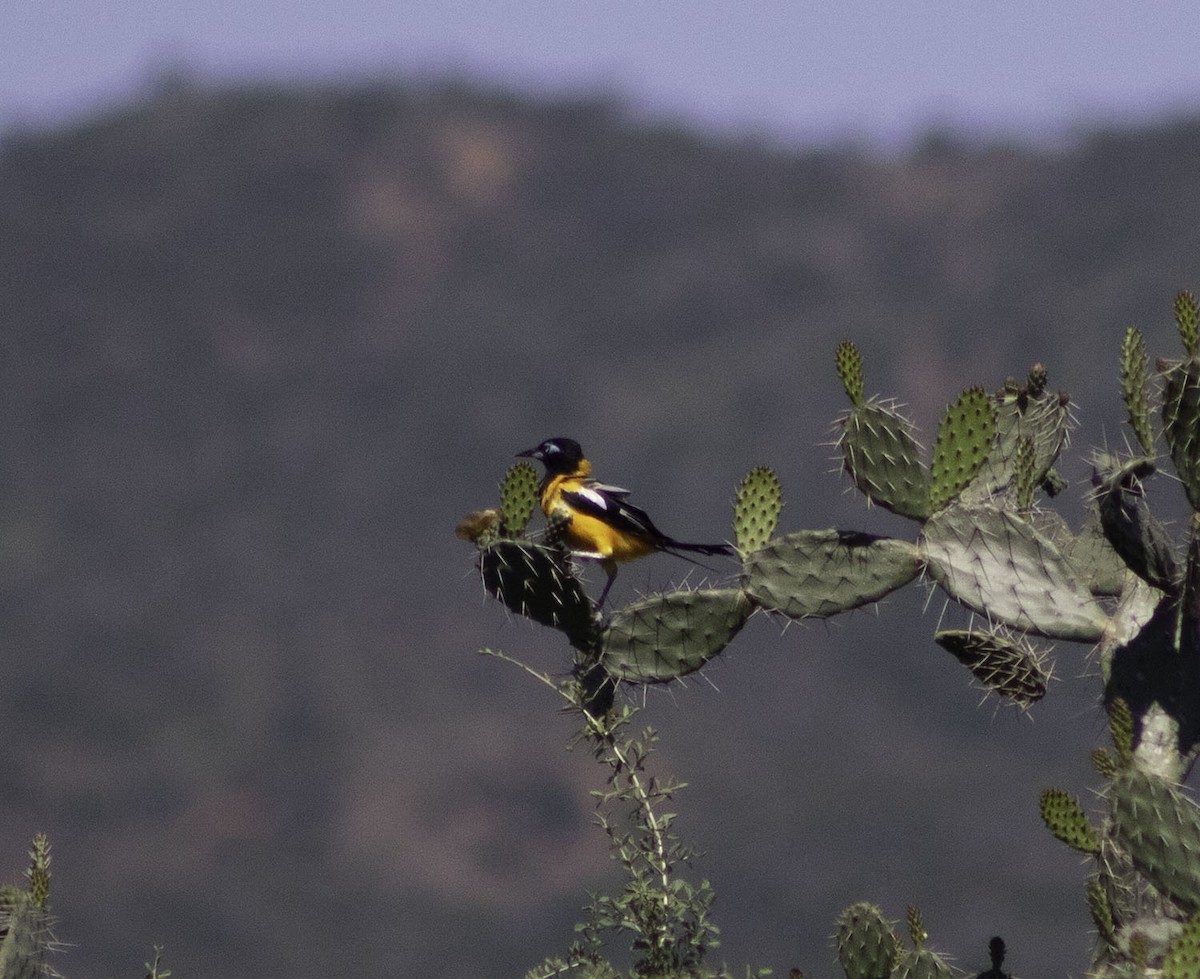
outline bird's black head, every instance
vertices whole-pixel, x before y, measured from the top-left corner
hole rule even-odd
[[[584,457],[580,444],[571,438],[552,438],[544,441],[535,448],[518,453],[519,457],[529,457],[542,462],[548,474],[558,474],[573,473],[577,471]]]

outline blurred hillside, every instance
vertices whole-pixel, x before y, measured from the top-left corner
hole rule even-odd
[[[1087,133],[1057,154],[933,135],[904,159],[879,159],[852,148],[807,152],[707,136],[632,117],[608,100],[538,103],[466,86],[207,90],[180,83],[69,129],[5,132],[0,144],[0,294],[4,417],[1,452],[0,878],[16,879],[35,830],[55,843],[59,937],[74,947],[54,964],[68,976],[133,976],[158,941],[177,976],[513,976],[567,945],[577,911],[610,868],[586,795],[598,776],[545,693],[475,649],[494,644],[552,670],[567,665],[558,639],[509,620],[471,578],[471,551],[451,534],[462,513],[489,503],[512,454],[552,435],[571,435],[671,533],[703,540],[727,536],[732,489],[753,464],[777,466],[788,498],[784,529],[838,525],[910,535],[910,528],[848,496],[823,444],[841,404],[831,356],[838,339],[854,337],[867,358],[870,390],[899,396],[928,431],[942,406],[970,382],[994,386],[1040,359],[1081,408],[1075,454],[1122,439],[1114,380],[1121,332],[1137,321],[1155,354],[1169,349],[1172,294],[1200,286],[1200,119],[1144,131]],[[929,638],[941,604],[922,617],[916,589],[871,615],[802,630],[757,620],[703,680],[649,695],[647,718],[663,731],[663,763],[687,782],[678,829],[708,852],[696,874],[714,880],[726,960],[834,975],[827,937],[842,906],[868,897],[896,918],[914,900],[937,944],[978,972],[991,934],[1006,937],[1012,970],[1027,976],[1082,973],[1089,953],[1079,863],[1039,826],[1036,794],[1051,782],[1086,794],[1088,750],[1103,736],[1085,649],[1060,648],[1057,686],[1029,721],[986,705]],[[698,570],[658,557],[621,574],[615,602]],[[1087,475],[1080,464],[1061,506],[1076,521]]]

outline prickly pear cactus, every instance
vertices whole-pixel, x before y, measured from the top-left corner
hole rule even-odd
[[[1064,395],[1052,394],[1046,388],[1046,371],[1036,364],[1023,386],[1010,381],[996,396],[996,435],[992,451],[960,499],[967,503],[995,501],[1008,502],[1002,498],[1017,491],[1019,448],[1022,441],[1028,440],[1030,457],[1028,464],[1032,481],[1050,495],[1055,495],[1062,486],[1053,466],[1067,443],[1072,425],[1068,400]]]
[[[579,579],[574,575],[564,551],[527,541],[502,539],[480,551],[481,576],[488,593],[500,600],[511,610],[543,625],[561,629],[576,648],[589,648],[595,631],[595,610]]]
[[[1193,917],[1184,927],[1174,939],[1162,963],[1162,979],[1194,979],[1200,975],[1200,918]]]
[[[999,626],[986,630],[942,630],[935,633],[934,640],[968,669],[984,688],[1025,709],[1045,695],[1049,676],[1042,664],[1042,657],[1029,640]]]
[[[874,602],[915,579],[922,568],[917,549],[908,542],[853,532],[828,530],[824,531],[801,531],[773,540],[744,556],[743,586],[750,599],[765,610],[780,613],[792,619],[824,618]]]
[[[1100,850],[1099,838],[1086,813],[1076,798],[1065,792],[1055,789],[1045,789],[1041,797],[1041,816],[1047,827],[1060,840],[1077,851],[1088,854],[1098,854]]]
[[[888,979],[899,960],[900,942],[878,908],[865,902],[860,902],[845,909],[838,919],[836,937],[838,959],[848,979]]]
[[[990,454],[996,431],[996,410],[991,400],[982,388],[975,387],[967,390],[951,405],[941,423],[933,451],[931,470],[930,500],[933,511],[941,510],[957,498],[974,479]]]
[[[500,487],[501,507],[504,534],[509,537],[515,537],[524,533],[539,499],[539,479],[535,468],[532,464],[522,461],[510,466]]]
[[[56,944],[52,934],[49,912],[50,848],[45,836],[38,834],[30,854],[31,864],[27,872],[28,890],[9,885],[0,886],[0,978],[5,979],[40,979],[51,972],[46,961],[47,954]]]
[[[735,503],[734,522],[736,549],[743,554],[759,549],[769,541],[774,533],[783,502],[780,482],[774,471],[767,467],[757,467],[746,476],[738,490]]]
[[[1175,902],[1190,916],[1200,910],[1200,809],[1178,789],[1156,776],[1131,768],[1120,775],[1112,784],[1112,820],[1115,841],[1130,857],[1134,865],[1160,893]]]
[[[840,423],[840,442],[844,467],[858,488],[873,502],[902,516],[924,521],[932,511],[930,477],[921,460],[921,449],[912,433],[912,425],[893,408],[879,403],[869,402],[853,407]]]
[[[1143,336],[1131,327],[1120,348],[1120,381],[1135,453],[1095,455],[1092,497],[1080,531],[1041,505],[1066,485],[1056,468],[1073,426],[1071,399],[1050,389],[1046,368],[1036,364],[1021,383],[1010,379],[994,395],[972,387],[950,403],[926,463],[914,426],[893,403],[867,395],[862,357],[852,342],[838,345],[835,365],[851,406],[835,424],[842,468],[869,502],[915,522],[911,542],[843,530],[802,530],[776,534],[783,499],[776,476],[764,467],[749,473],[736,493],[734,528],[740,568],[728,587],[656,593],[604,617],[588,596],[561,541],[565,517],[552,514],[541,542],[526,536],[526,525],[537,506],[538,476],[528,464],[511,469],[501,486],[501,507],[472,514],[458,532],[476,545],[485,588],[514,612],[563,631],[578,652],[576,670],[610,693],[615,682],[654,683],[685,676],[713,661],[756,611],[793,619],[826,618],[873,603],[922,577],[939,587],[970,626],[939,630],[935,638],[987,688],[1025,708],[1045,694],[1049,672],[1045,640],[1096,644],[1115,749],[1094,754],[1095,770],[1107,781],[1108,816],[1094,824],[1077,800],[1051,789],[1041,797],[1042,817],[1055,836],[1094,861],[1085,896],[1098,933],[1095,976],[1194,975],[1200,940],[1190,918],[1200,914],[1200,815],[1181,785],[1200,752],[1200,310],[1194,297],[1181,292],[1173,308],[1184,356],[1157,362],[1158,384],[1152,384]],[[917,942],[903,957],[888,925],[873,906],[861,903],[845,911],[838,925],[838,953],[849,979],[943,974],[941,963]],[[1184,532],[1156,517],[1149,492],[1158,474],[1176,477],[1194,513]]]
[[[958,973],[938,954],[928,949],[922,948],[907,951],[902,955],[897,966],[891,975],[891,979],[954,979]]]
[[[644,683],[668,681],[695,672],[721,652],[740,630],[753,610],[745,595],[738,589],[679,591],[654,596],[635,603],[613,615],[604,631],[601,646],[601,665],[612,676],[621,680]]]
[[[1121,366],[1121,377],[1122,395],[1126,406],[1128,422],[1144,455],[1152,457],[1155,453],[1153,432],[1150,420],[1150,402],[1148,380],[1148,361],[1142,334],[1134,327],[1130,327],[1126,333],[1122,349]]]
[[[930,576],[956,600],[994,620],[1046,638],[1098,642],[1109,619],[1054,544],[1040,534],[1032,524],[1010,511],[980,504],[956,506],[936,514],[922,527],[921,546]]]
[[[1193,509],[1200,510],[1200,359],[1193,355],[1185,361],[1167,366],[1163,371],[1163,434],[1170,450],[1172,461]]]

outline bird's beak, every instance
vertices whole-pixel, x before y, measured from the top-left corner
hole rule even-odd
[[[540,461],[544,458],[539,446],[531,449],[520,452],[515,455],[518,457],[526,457],[533,458]]]

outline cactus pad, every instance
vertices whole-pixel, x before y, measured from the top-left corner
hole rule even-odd
[[[45,834],[40,833],[35,835],[30,853],[30,865],[26,872],[29,894],[36,907],[47,911],[49,904],[51,854],[49,841]]]
[[[950,407],[941,421],[932,456],[930,492],[931,506],[934,511],[940,510],[956,498],[976,475],[991,450],[995,433],[995,408],[991,399],[980,387],[966,390]]]
[[[920,948],[903,954],[889,979],[955,979],[957,973],[940,955],[928,949]]]
[[[1170,450],[1172,461],[1194,511],[1200,512],[1200,359],[1193,356],[1183,362],[1167,367],[1163,377],[1164,383],[1162,401],[1163,433]]]
[[[562,630],[577,649],[590,649],[596,628],[596,615],[594,607],[574,573],[564,552],[526,541],[500,540],[480,552],[480,571],[486,590],[513,611],[539,623]]]
[[[1127,570],[1126,564],[1117,554],[1105,535],[1098,505],[1094,502],[1089,506],[1086,519],[1078,534],[1066,542],[1065,555],[1077,574],[1094,596],[1114,597],[1120,595],[1123,589]]]
[[[1200,317],[1195,296],[1189,292],[1185,291],[1177,294],[1174,305],[1175,320],[1187,357],[1195,358],[1200,352]]]
[[[751,471],[742,481],[736,497],[734,522],[735,538],[738,551],[744,554],[759,548],[769,541],[775,530],[782,505],[782,493],[778,478],[771,468],[760,467]]]
[[[841,421],[840,446],[842,450],[844,467],[858,488],[874,502],[899,515],[919,520],[927,519],[931,511],[929,477],[920,460],[920,448],[912,434],[910,422],[892,408],[872,402],[856,406]]]
[[[1111,905],[1106,888],[1098,875],[1090,875],[1086,883],[1086,902],[1094,924],[1101,939],[1110,947],[1115,946],[1115,924]]]
[[[850,341],[842,341],[837,347],[835,356],[837,372],[853,405],[862,406],[865,400],[864,394],[865,388],[863,366],[861,356],[855,344]]]
[[[958,506],[936,513],[923,527],[920,544],[931,576],[950,596],[992,620],[1053,639],[1095,642],[1101,638],[1108,619],[1055,546],[1019,515],[987,506]]]
[[[1100,850],[1099,839],[1084,810],[1076,798],[1061,790],[1051,788],[1043,791],[1040,800],[1040,813],[1044,823],[1054,836],[1074,849],[1086,854],[1098,854]]]
[[[1119,774],[1121,767],[1117,759],[1107,748],[1097,747],[1091,752],[1090,761],[1095,772],[1107,780],[1111,780]]]
[[[1012,492],[1016,482],[1017,445],[1022,438],[1030,439],[1033,446],[1033,473],[1036,483],[1049,491],[1057,492],[1059,487],[1052,469],[1069,436],[1071,422],[1067,398],[1044,391],[1035,395],[1028,389],[1008,387],[995,396],[996,412],[996,434],[993,448],[969,486],[963,491],[961,499],[965,502],[981,502],[997,495]]]
[[[998,628],[988,632],[965,630],[944,630],[935,634],[935,641],[968,668],[975,677],[986,689],[1005,697],[1024,709],[1046,694],[1048,677],[1033,649],[1026,643],[1009,639]]]
[[[500,497],[503,522],[503,531],[506,536],[514,537],[520,535],[526,528],[539,499],[539,479],[535,466],[523,460],[509,467],[500,485]]]
[[[1193,917],[1173,940],[1162,964],[1162,979],[1196,979],[1200,974],[1200,917]]]
[[[776,539],[745,557],[744,586],[751,600],[766,610],[779,612],[793,619],[828,617],[876,601],[913,580],[921,570],[916,548],[909,542],[859,533],[834,530],[796,532]]]
[[[836,937],[838,959],[848,979],[888,979],[898,962],[900,949],[899,941],[877,907],[861,901],[845,909],[838,918]]]
[[[1143,480],[1155,471],[1153,461],[1147,458],[1132,459],[1122,463],[1107,455],[1097,455],[1094,460],[1097,505],[1101,529],[1113,550],[1130,570],[1154,587],[1167,592],[1174,592],[1179,574],[1171,540],[1164,527],[1154,516],[1146,503],[1142,487]]]
[[[7,979],[41,979],[47,974],[46,954],[54,943],[49,917],[43,908],[39,907],[32,895],[22,891],[16,891],[0,916],[0,975]]]
[[[1149,456],[1154,455],[1154,437],[1150,422],[1148,387],[1148,362],[1142,334],[1136,327],[1130,327],[1126,332],[1122,349],[1121,370],[1122,395],[1127,409],[1128,421],[1144,453]]]
[[[1134,865],[1160,892],[1174,900],[1190,913],[1200,910],[1200,808],[1178,789],[1157,777],[1130,767],[1112,782],[1112,822],[1116,841],[1129,855]]]
[[[739,589],[719,590],[677,591],[649,597],[614,613],[603,633],[601,644],[601,665],[612,677],[631,682],[652,683],[673,680],[698,670],[721,652],[740,630],[754,608]]]

